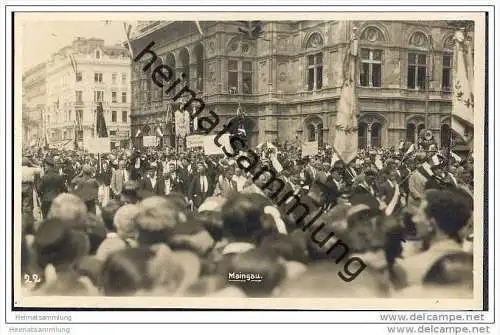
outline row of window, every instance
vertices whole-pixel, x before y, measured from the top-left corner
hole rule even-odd
[[[376,49],[361,49],[360,80],[361,87],[382,87],[382,62],[383,51]],[[251,94],[252,90],[253,70],[251,61],[228,60],[228,85],[229,93],[234,94],[240,92],[244,94]],[[407,81],[407,87],[411,89],[426,89],[428,72],[427,55],[424,53],[409,53],[408,58]],[[317,53],[312,55],[307,55],[307,89],[310,91],[321,89],[323,84],[323,53]],[[451,90],[452,55],[446,54],[442,56],[442,90],[447,91]]]
[[[82,124],[83,122],[83,110],[79,109],[78,108],[75,112],[75,119],[77,123]],[[72,110],[69,110],[65,112],[62,112],[64,119],[65,122],[73,121],[73,117]],[[117,123],[118,121],[118,112],[113,110],[111,112],[111,122],[113,123]],[[121,114],[121,122],[123,123],[127,123],[128,121],[128,112],[126,111],[122,111]],[[60,116],[61,116],[59,112],[55,112],[55,118],[56,120],[60,120]],[[108,110],[108,114],[109,116],[109,112]],[[49,118],[48,121],[50,120]]]
[[[361,49],[360,84],[363,87],[381,87],[382,79],[382,50],[372,49]],[[424,53],[408,53],[407,87],[411,89],[427,89],[428,72],[427,55]],[[307,75],[308,81],[308,90],[320,89],[322,85],[323,72],[322,53],[308,56],[308,71]],[[451,62],[452,54],[446,54],[442,56],[442,89],[448,92],[451,88],[451,80],[452,66]]]
[[[101,72],[95,72],[94,75],[94,82],[97,83],[103,83],[104,81],[104,74]],[[117,84],[118,82],[118,73],[112,73],[111,76],[111,83],[113,84]],[[77,72],[76,75],[76,81],[79,82],[83,81],[84,76],[84,72]],[[122,86],[127,84],[127,74],[125,73],[121,73],[121,82]]]
[[[380,123],[376,122],[371,125],[370,132],[368,132],[368,125],[361,121],[358,126],[358,146],[361,150],[368,146],[368,135],[370,138],[370,146],[373,148],[377,148],[382,146],[382,126]],[[319,146],[323,146],[323,126],[321,123],[317,125],[311,124],[307,125],[307,141],[318,141]],[[406,130],[406,141],[413,143],[416,143],[420,131],[426,126],[422,123],[417,126],[413,123],[409,123]],[[444,145],[448,143],[451,135],[450,126],[444,123],[441,127],[441,143]]]
[[[74,137],[74,131],[70,130],[68,131],[56,132],[51,134],[51,140],[55,141],[60,140],[66,140],[73,139]],[[83,140],[83,131],[78,131],[77,134],[78,140],[81,141]],[[109,132],[109,136],[115,136],[117,135],[117,131],[115,130],[110,130]],[[110,142],[111,144],[111,150],[115,147],[117,147],[116,142]],[[128,133],[130,132],[126,131],[124,132],[123,133],[124,137],[128,138],[130,134]],[[93,138],[94,134],[94,130],[91,131],[91,135]],[[128,142],[128,140],[123,140],[120,142]],[[119,147],[126,148],[126,146],[125,146],[121,146]]]
[[[94,90],[94,102],[104,102],[104,91],[100,90],[96,90],[95,92]],[[83,103],[83,91],[79,90],[78,90],[76,91],[75,92],[75,99],[76,103]],[[111,95],[111,102],[114,103],[118,103],[118,92],[112,90]],[[127,103],[127,92],[121,92],[121,103]]]

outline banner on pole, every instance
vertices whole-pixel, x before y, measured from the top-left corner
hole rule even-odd
[[[83,142],[84,148],[90,153],[109,153],[111,150],[110,138],[108,137],[96,137],[94,138],[90,137],[86,137]]]
[[[302,148],[302,157],[311,156],[318,154],[318,142],[316,141],[310,141],[312,142],[307,142],[303,143]]]
[[[143,139],[143,145],[146,147],[155,147],[157,145],[157,141],[156,136],[144,136]]]

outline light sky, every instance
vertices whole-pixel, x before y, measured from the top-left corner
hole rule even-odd
[[[63,47],[71,44],[73,40],[79,37],[91,38],[92,37],[104,39],[105,45],[112,45],[125,41],[125,34],[122,21],[95,21],[34,21],[23,23],[23,72],[36,65],[48,59],[52,53],[56,52]]]

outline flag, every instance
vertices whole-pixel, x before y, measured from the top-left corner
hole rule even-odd
[[[73,54],[71,52],[68,56],[70,60],[71,65],[75,74],[76,77],[78,71],[77,64],[76,60]]]
[[[450,151],[451,158],[452,156],[458,164],[459,163],[463,160],[462,159],[459,155],[452,151]]]
[[[104,114],[102,103],[103,102],[99,102],[97,107],[96,124],[96,129],[97,137],[101,138],[104,137],[108,137],[108,135]]]
[[[403,140],[404,141],[400,141],[398,148],[398,150],[402,151],[404,149],[405,141]]]
[[[410,155],[414,152],[416,151],[416,146],[415,144],[411,144],[411,145],[403,156],[403,160],[405,160]]]
[[[336,124],[335,128],[336,132],[333,146],[342,161],[347,165],[357,156],[358,142],[357,123],[358,103],[356,94],[358,49],[357,38],[353,32],[351,40],[344,59],[344,80],[338,107]]]
[[[337,153],[335,152],[337,151],[333,151],[331,159],[331,167],[333,167],[336,162],[341,160]]]
[[[159,137],[163,137],[163,133],[162,132],[161,127],[157,126],[159,127],[156,127],[156,135]]]
[[[193,130],[196,132],[198,129],[198,117],[196,117],[198,116],[194,117],[193,122]],[[197,107],[193,106],[193,115],[196,115],[196,108]]]
[[[76,151],[78,148],[78,133],[77,131],[78,127],[77,122],[75,119],[74,126],[74,147]]]
[[[454,62],[452,110],[452,130],[463,140],[467,142],[472,138],[466,134],[472,133],[474,121],[474,99],[472,85],[472,57],[468,54],[472,52],[465,42],[464,30],[460,30],[455,33],[454,40],[455,40],[454,55]]]
[[[383,169],[384,165],[383,164],[382,159],[380,155],[376,155],[374,163],[375,166],[379,171]]]
[[[203,35],[203,31],[199,22],[200,21],[195,21],[195,23],[199,32],[202,37]]]
[[[137,137],[141,136],[142,132],[140,129],[137,129],[137,133],[135,133],[135,137]]]
[[[134,59],[134,54],[132,46],[130,40],[131,35],[132,25],[125,22],[124,21],[123,25],[126,37],[126,41],[129,52],[131,59]]]

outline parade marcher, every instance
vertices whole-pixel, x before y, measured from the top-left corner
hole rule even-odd
[[[234,180],[233,179],[233,168],[229,166],[228,162],[223,159],[220,163],[222,168],[222,172],[218,177],[213,196],[220,196],[227,197],[238,189]]]
[[[112,197],[115,199],[119,199],[125,184],[130,178],[129,173],[125,168],[125,161],[121,160],[118,165],[118,169],[114,170],[111,177],[110,184],[110,188],[112,192]]]
[[[34,223],[35,219],[34,214],[35,204],[38,200],[35,183],[38,178],[39,178],[41,173],[41,169],[33,165],[27,157],[23,157],[22,162],[22,206],[23,230],[27,233],[31,232],[34,227]]]
[[[165,187],[164,176],[157,176],[157,168],[156,163],[150,163],[146,170],[145,176],[141,179],[140,183],[140,187],[142,191],[150,192],[156,195],[161,195],[159,196],[165,195]]]
[[[97,209],[96,207],[98,198],[99,183],[97,181],[93,176],[94,172],[93,168],[88,164],[83,166],[82,170],[82,174],[74,188],[73,193],[81,198],[85,203],[87,207],[88,212],[95,214]]]
[[[41,203],[41,207],[43,218],[46,218],[53,200],[55,198],[60,194],[66,192],[67,188],[63,176],[61,176],[56,168],[54,160],[48,156],[44,162],[46,169],[40,183],[39,191]]]
[[[103,160],[100,170],[96,176],[97,181],[101,184],[99,190],[100,197],[99,198],[99,202],[101,206],[105,206],[107,202],[110,198],[110,187],[113,170],[111,165],[109,161]]]
[[[166,168],[164,176],[165,188],[165,195],[169,195],[173,193],[183,194],[183,185],[184,183],[180,176],[177,172],[177,170],[174,162],[172,162],[167,165],[167,170]]]
[[[210,179],[207,173],[207,167],[202,163],[198,163],[197,168],[196,175],[192,178],[188,194],[188,198],[194,207],[194,208],[198,208],[205,200],[209,195],[213,194],[213,184]]]

